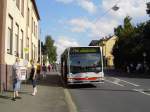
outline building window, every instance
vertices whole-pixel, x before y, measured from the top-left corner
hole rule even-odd
[[[15,39],[15,47],[14,52],[15,56],[19,57],[19,26],[20,25],[16,24],[16,28]]]
[[[35,35],[37,39],[38,34],[37,26],[37,24],[36,27],[36,35]]]
[[[33,50],[34,52],[34,46],[32,42],[31,50],[32,48],[31,52],[32,60],[34,56],[33,57],[34,53]]]
[[[32,19],[32,27],[31,25],[32,29],[32,34],[33,32],[33,16]]]
[[[38,48],[36,46],[35,50],[36,48],[35,55],[36,57],[34,58],[38,59]]]
[[[35,35],[35,20],[34,22],[34,37]]]
[[[26,40],[26,48],[29,49],[29,37],[27,37]],[[27,54],[26,52],[25,58],[29,61],[29,50]]]
[[[16,5],[18,8],[19,10],[20,8],[20,0],[16,0]]]
[[[9,14],[9,18],[8,25],[9,23],[8,28],[8,32],[7,45],[7,52],[8,54],[12,54],[13,38],[13,19]]]
[[[36,48],[34,44],[34,60],[36,60]]]
[[[29,27],[30,20],[30,16],[29,18],[30,14],[30,9],[28,7],[28,10],[27,17],[28,15],[27,20],[27,24]]]
[[[20,48],[21,58],[23,58],[23,39],[24,33],[23,35],[23,30],[21,30],[21,35],[20,44]]]
[[[11,41],[10,41],[12,37],[12,31],[9,27],[8,29],[8,33],[7,44],[7,53],[11,54],[12,49],[11,49],[10,45],[11,47]]]
[[[21,5],[21,13],[23,17],[24,15],[24,0],[22,0]]]

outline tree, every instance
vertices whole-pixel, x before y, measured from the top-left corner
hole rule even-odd
[[[49,36],[46,36],[45,44],[46,50],[47,56],[48,54],[48,59],[49,63],[55,63],[57,59],[56,46],[54,46],[54,41],[51,36],[47,35]]]
[[[150,68],[150,57],[149,59],[150,53],[150,39],[149,34],[150,36],[150,29],[149,31],[150,27],[150,20],[146,22],[144,27],[143,34],[143,39],[144,37],[143,42],[144,51],[147,55],[146,58],[147,56],[146,60],[149,65]]]
[[[146,10],[148,15],[150,16],[150,2],[148,2],[147,5],[147,10]]]
[[[47,51],[46,47],[42,41],[41,43],[41,51],[43,55],[46,55],[47,53]]]
[[[42,41],[41,43],[41,50],[43,57],[43,61],[42,59],[43,63],[45,63],[47,62],[47,51],[46,47]]]
[[[131,49],[128,48],[131,47],[132,49],[132,45],[130,41],[130,40],[133,36],[135,32],[134,27],[131,23],[131,18],[128,16],[124,18],[124,23],[123,25],[119,25],[118,27],[114,29],[114,33],[118,38],[118,39],[113,49],[114,61],[114,63],[116,68],[124,68],[124,64],[125,66],[128,60],[129,62],[131,59]]]
[[[121,69],[119,68],[123,69],[129,64],[131,63],[135,65],[138,63],[140,63],[144,65],[144,58],[146,62],[150,69],[150,59],[148,58],[150,55],[150,36],[149,38],[150,32],[150,21],[149,21],[142,23],[138,24],[137,26],[133,26],[131,23],[131,18],[127,16],[124,20],[124,24],[123,25],[119,25],[118,27],[114,29],[114,33],[117,37],[118,35],[118,39],[115,44],[113,49],[114,61],[115,67]],[[143,53],[146,53],[146,57],[143,57]]]

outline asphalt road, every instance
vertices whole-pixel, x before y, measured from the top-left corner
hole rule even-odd
[[[112,73],[110,72],[111,73],[106,73],[105,76],[106,78],[105,83],[101,84],[93,85],[81,85],[71,86],[71,88],[69,88],[69,91],[76,106],[77,106],[78,112],[149,112],[150,110],[150,78],[144,77],[138,76],[140,77],[131,76],[123,74],[117,74],[113,72]]]

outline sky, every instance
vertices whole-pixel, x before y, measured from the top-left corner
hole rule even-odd
[[[53,40],[55,41],[55,46],[57,47],[58,61],[60,55],[64,50],[66,48],[72,46],[88,46],[91,41],[94,40],[98,40],[104,37],[111,35],[113,35],[114,28],[118,26],[123,24],[123,19],[127,16],[133,17],[132,18],[132,25],[136,25],[149,19],[149,17],[146,13],[146,2],[149,2],[150,0],[36,0],[37,5],[41,20],[40,22],[41,36],[41,40],[44,41],[47,35],[51,35]],[[119,6],[119,10],[115,11],[111,9],[115,5]]]

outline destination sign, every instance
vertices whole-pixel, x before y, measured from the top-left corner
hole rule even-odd
[[[94,48],[90,47],[92,48],[85,47],[83,48],[72,48],[70,49],[70,53],[95,53],[100,52],[99,48],[93,47]]]

